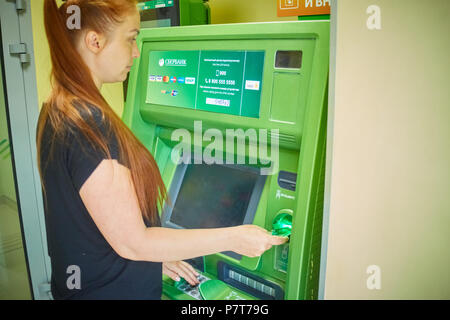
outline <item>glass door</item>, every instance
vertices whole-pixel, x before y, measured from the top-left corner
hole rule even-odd
[[[5,299],[31,299],[30,285],[23,243],[20,218],[16,194],[16,187],[14,171],[12,160],[11,145],[11,140],[9,136],[8,123],[4,85],[4,80],[3,55],[0,60],[0,149],[0,300]]]

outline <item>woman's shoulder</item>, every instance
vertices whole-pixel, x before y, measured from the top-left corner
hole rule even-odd
[[[73,103],[74,107],[78,112],[80,118],[76,121],[72,121],[68,131],[81,132],[86,133],[87,130],[91,129],[95,134],[100,135],[108,139],[112,138],[114,134],[111,121],[103,110],[97,106],[89,103],[85,103],[82,105],[79,103]]]
[[[69,129],[71,132],[73,137],[77,140],[81,138],[83,143],[87,142],[96,144],[94,142],[93,134],[103,140],[110,147],[117,149],[116,145],[118,144],[117,137],[114,131],[110,120],[102,109],[95,105],[85,102],[83,106],[78,103],[74,103],[74,106],[78,111],[83,123],[71,124],[75,127]]]
[[[105,114],[100,107],[97,106],[87,102],[83,103],[76,101],[72,103],[74,107],[78,112],[85,122],[86,121],[95,121],[96,123],[100,123],[105,122],[106,119]]]

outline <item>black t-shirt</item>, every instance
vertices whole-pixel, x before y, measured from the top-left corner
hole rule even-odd
[[[55,299],[160,299],[162,283],[162,263],[139,261],[134,261],[123,258],[116,253],[103,236],[97,227],[86,208],[79,194],[79,190],[87,179],[105,157],[100,150],[92,146],[81,132],[77,129],[65,130],[65,139],[53,139],[52,135],[53,131],[47,123],[44,129],[41,151],[41,166],[43,170],[43,180],[46,190],[46,196],[44,200],[48,247],[52,267],[51,286],[52,294]],[[119,160],[117,140],[114,135],[109,135],[107,126],[102,119],[102,113],[97,108],[89,107],[93,114],[82,113],[83,118],[89,121],[91,125],[98,126],[99,130],[108,140],[111,158]],[[54,142],[53,155],[48,163],[49,143],[52,138]]]

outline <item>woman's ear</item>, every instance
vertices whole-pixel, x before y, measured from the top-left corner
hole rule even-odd
[[[105,37],[102,35],[94,31],[88,31],[85,36],[85,44],[88,50],[89,50],[94,53],[99,53],[103,48],[105,44]]]

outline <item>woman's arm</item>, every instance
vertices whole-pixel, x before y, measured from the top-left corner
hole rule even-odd
[[[144,224],[129,170],[114,160],[103,160],[83,185],[80,190],[80,196],[87,209],[100,231],[111,246],[119,255],[127,259],[160,262],[176,261],[226,251],[232,251],[249,256],[259,256],[273,245],[285,243],[286,238],[272,236],[269,232],[259,227],[251,225],[245,225],[236,227],[212,229],[176,229],[152,227],[148,229]]]

